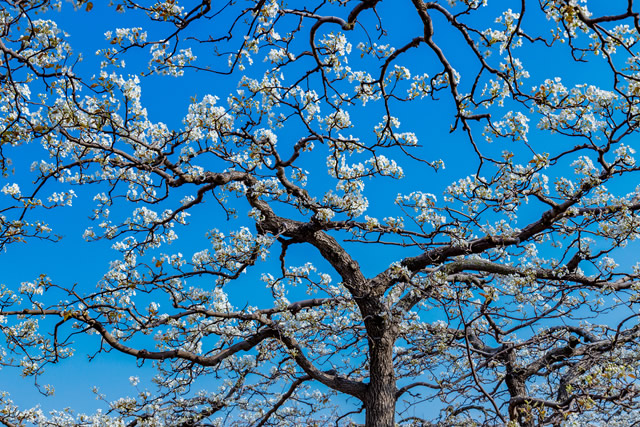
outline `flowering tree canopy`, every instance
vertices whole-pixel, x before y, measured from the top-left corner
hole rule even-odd
[[[0,276],[1,375],[15,367],[44,394],[53,394],[55,384],[43,385],[44,372],[68,366],[67,359],[124,357],[152,375],[116,396],[103,396],[92,412],[69,404],[55,412],[17,404],[8,393],[0,393],[0,423],[7,425],[351,425],[384,426],[405,425],[629,425],[640,422],[640,305],[640,264],[633,258],[640,230],[640,189],[634,156],[640,115],[640,8],[631,1],[548,0],[511,2],[484,0],[298,0],[160,1],[15,0],[0,4],[0,169],[0,244],[4,257],[23,246],[64,252],[74,270],[70,238],[84,236],[86,248],[108,248],[98,279],[58,280],[54,274],[19,267],[21,280]],[[56,229],[54,217],[75,210],[91,218]]]

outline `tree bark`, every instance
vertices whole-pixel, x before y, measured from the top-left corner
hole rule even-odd
[[[387,319],[382,316],[372,316],[374,318],[366,321],[369,334],[370,371],[369,373],[370,379],[365,400],[366,417],[365,422],[366,427],[395,427],[395,408],[396,400],[395,396],[396,390],[393,356],[394,335],[393,330]]]
[[[527,396],[525,383],[524,370],[516,368],[516,359],[515,354],[512,350],[507,353],[506,368],[506,372],[505,381],[512,400],[509,405],[509,415],[510,421],[516,421],[520,427],[534,427],[534,422],[530,414],[527,414],[522,411],[522,404],[514,404],[513,398]]]

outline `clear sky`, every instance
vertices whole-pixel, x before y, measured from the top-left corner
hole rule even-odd
[[[112,241],[87,242],[82,236],[86,228],[95,224],[88,218],[94,206],[93,196],[100,190],[96,186],[87,188],[74,187],[77,196],[72,207],[57,208],[45,215],[54,232],[62,236],[62,242],[32,241],[10,245],[0,256],[1,283],[12,289],[45,273],[52,281],[68,286],[75,283],[80,291],[93,291],[118,254],[110,248]],[[445,168],[437,172],[405,156],[401,161],[407,177],[402,180],[376,179],[367,195],[370,205],[367,216],[386,217],[397,194],[420,190],[433,193],[441,200],[443,191],[451,182],[474,174],[479,165],[473,149],[462,132],[450,133],[454,111],[450,98],[443,94],[440,101],[427,100],[399,105],[396,111],[401,118],[403,129],[415,132],[423,146],[420,153],[431,160],[444,159]],[[153,373],[150,362],[142,369],[136,368],[136,359],[113,352],[100,354],[90,362],[87,357],[100,347],[97,336],[78,337],[76,356],[49,368],[39,383],[56,385],[56,394],[48,398],[37,394],[30,379],[21,379],[18,370],[7,368],[0,371],[1,388],[10,392],[16,403],[27,406],[38,404],[45,410],[72,406],[75,410],[91,412],[101,405],[89,391],[95,385],[111,400],[136,391],[128,382],[131,375],[140,376],[144,387]],[[191,101],[212,94],[223,100],[237,89],[238,75],[226,76],[187,70],[184,78],[153,76],[142,80],[142,102],[152,121],[166,123],[169,128],[181,128]],[[103,33],[119,28],[141,25],[133,13],[116,13],[102,2],[95,1],[92,11],[75,11],[65,2],[61,12],[49,12],[46,17],[55,20],[66,33],[75,53],[82,54],[83,60],[74,67],[76,75],[90,76],[99,72],[95,51],[109,46]],[[532,76],[531,87],[560,74],[566,87],[582,83],[609,83],[600,76],[606,65],[601,61],[578,64],[566,59],[567,48],[559,48],[551,53],[525,45],[521,54],[525,66]],[[204,237],[205,230],[215,227],[223,231],[251,221],[241,218],[228,224],[223,211],[217,207],[214,200],[208,200],[205,204],[194,209],[188,225],[177,230],[180,237],[170,248],[171,252],[183,252],[187,258],[210,245]],[[276,250],[268,261],[249,271],[241,280],[227,287],[233,306],[241,308],[249,304],[265,307],[272,305],[271,298],[258,282],[263,268],[273,269],[278,263]],[[410,2],[386,1],[378,10],[393,31],[388,34],[385,43],[405,43],[421,31],[421,24],[414,13],[409,13]],[[348,243],[366,275],[373,276],[402,256],[417,255],[417,249],[412,252],[398,248]],[[29,146],[6,150],[13,159],[16,173],[0,182],[0,188],[7,182],[20,182],[24,193],[29,187],[29,165],[43,153],[36,142]],[[452,56],[455,68],[463,73],[476,65],[468,56],[458,35],[436,20],[436,39],[447,52],[461,52]],[[351,108],[354,135],[366,138],[382,113],[381,106],[372,104],[362,108]],[[308,191],[321,194],[334,183],[326,181],[325,157],[302,157],[301,166],[310,170]],[[552,152],[563,138],[537,131],[532,120],[529,141],[536,152]],[[433,56],[422,46],[403,60],[414,69],[437,70]],[[318,255],[308,248],[290,251],[287,264],[299,266],[312,259],[322,271],[329,271],[328,265],[318,260]],[[139,73],[147,67],[147,50],[133,50],[126,57],[127,65],[123,73]],[[530,155],[520,142],[505,140],[482,144],[483,154],[496,155],[519,144],[518,150]],[[520,226],[540,216],[541,205],[534,200],[521,210]],[[299,136],[294,130],[284,129],[278,136],[280,147],[292,147]],[[132,206],[113,207],[114,218],[129,216]],[[524,23],[534,27],[544,25],[544,19],[532,12],[532,18]],[[622,194],[633,191],[636,182],[624,181],[618,191]],[[255,66],[246,72],[260,75],[265,66],[257,57]],[[148,27],[151,37],[164,30],[166,26],[154,23]],[[196,25],[193,31],[205,31],[216,20]],[[210,286],[210,279],[192,279],[192,285]],[[292,289],[290,300],[305,296],[302,289]],[[199,58],[211,54],[205,44],[198,53]],[[628,252],[619,259],[622,264],[631,258]],[[490,11],[484,19],[493,19]]]

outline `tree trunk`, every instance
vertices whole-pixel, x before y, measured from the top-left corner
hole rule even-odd
[[[378,339],[370,336],[369,340],[370,364],[370,380],[365,401],[366,418],[365,425],[368,427],[391,427],[395,426],[395,407],[396,401],[395,396],[396,390],[394,364],[393,361],[393,335],[390,330],[385,330]]]
[[[524,397],[527,395],[524,376],[523,378],[522,371],[516,368],[516,360],[514,352],[510,351],[507,356],[505,381],[512,399],[518,397]],[[534,427],[534,422],[530,414],[523,413],[521,408],[523,404],[514,404],[512,400],[509,406],[509,415],[510,421],[516,421],[520,427]]]

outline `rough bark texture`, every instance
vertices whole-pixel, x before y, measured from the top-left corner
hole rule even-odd
[[[370,362],[369,373],[370,380],[364,400],[366,415],[365,425],[369,427],[393,427],[395,423],[396,388],[393,355],[393,348],[396,337],[394,324],[385,314],[385,306],[376,298],[367,298],[360,305],[362,312],[367,314],[365,318],[365,325],[368,333]]]
[[[505,378],[505,382],[512,399],[512,400],[509,406],[509,415],[510,421],[516,421],[520,427],[533,427],[534,425],[533,421],[523,410],[522,405],[517,398],[527,395],[524,377],[524,371],[516,367],[516,359],[513,351],[508,351],[505,365],[507,369]]]
[[[387,338],[383,338],[373,344],[370,353],[371,357],[370,382],[367,392],[365,401],[366,413],[366,426],[374,427],[393,427],[395,424],[395,375],[393,366],[393,341]]]

